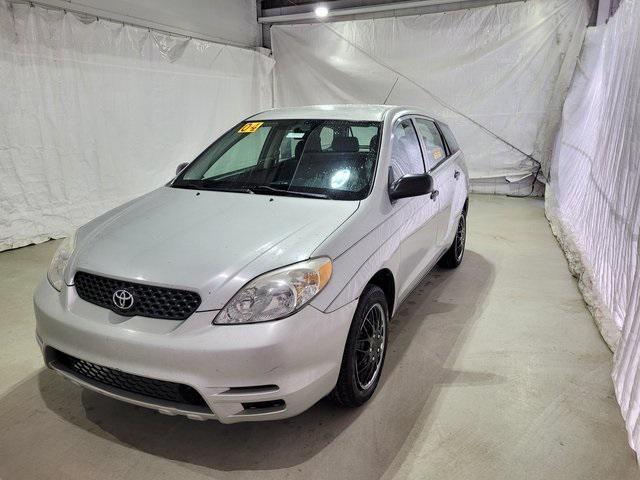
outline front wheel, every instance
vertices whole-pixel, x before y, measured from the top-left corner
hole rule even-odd
[[[450,247],[439,261],[438,265],[442,267],[451,269],[456,268],[461,264],[464,255],[466,242],[466,216],[464,212],[460,217],[454,239]]]
[[[336,386],[329,396],[337,404],[342,406],[355,407],[362,405],[373,395],[378,383],[384,362],[387,346],[388,316],[388,307],[385,295],[381,288],[375,285],[369,285],[362,294],[351,325],[344,352],[338,380]]]

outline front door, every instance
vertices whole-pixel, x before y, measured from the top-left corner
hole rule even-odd
[[[398,270],[398,297],[403,298],[420,279],[432,264],[438,252],[437,241],[437,229],[436,224],[437,202],[429,194],[397,200],[394,204],[394,209],[398,210],[400,228],[402,233]],[[417,134],[412,121],[408,116],[399,120],[394,127],[391,140],[391,155],[389,171],[389,179],[390,183],[407,174],[425,174],[425,167]]]
[[[414,120],[421,140],[427,171],[432,175],[434,182],[434,191],[437,208],[436,214],[437,234],[437,243],[440,250],[449,246],[451,234],[451,225],[455,222],[451,220],[453,199],[455,188],[455,163],[449,155],[446,145],[435,123],[430,119],[418,117]]]

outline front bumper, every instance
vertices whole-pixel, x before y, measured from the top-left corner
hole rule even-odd
[[[53,289],[45,279],[39,285],[34,295],[37,335],[47,366],[85,387],[124,401],[155,409],[166,414],[182,414],[194,419],[215,418],[224,423],[287,418],[301,413],[331,391],[337,380],[348,330],[356,307],[357,301],[331,313],[324,313],[309,305],[290,317],[277,321],[246,325],[211,325],[216,311],[197,312],[184,321],[163,320],[141,317],[125,317],[77,298],[74,287],[65,287],[61,293]],[[191,386],[202,396],[208,408],[198,409],[155,399],[110,387],[79,376],[58,363],[50,353],[53,349],[92,363],[147,378]],[[265,408],[247,408],[249,404],[260,405],[264,402]]]

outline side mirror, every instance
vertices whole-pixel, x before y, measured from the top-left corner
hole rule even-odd
[[[187,162],[183,162],[178,165],[176,169],[176,176],[190,164]]]
[[[389,188],[389,196],[392,201],[402,198],[413,197],[427,194],[433,191],[433,179],[430,174],[413,174],[405,175],[394,182]]]

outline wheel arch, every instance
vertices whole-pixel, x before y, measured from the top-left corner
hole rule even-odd
[[[393,315],[396,300],[395,279],[393,274],[389,268],[383,268],[376,273],[369,281],[367,284],[372,284],[381,288],[385,295],[389,310],[389,318]]]

